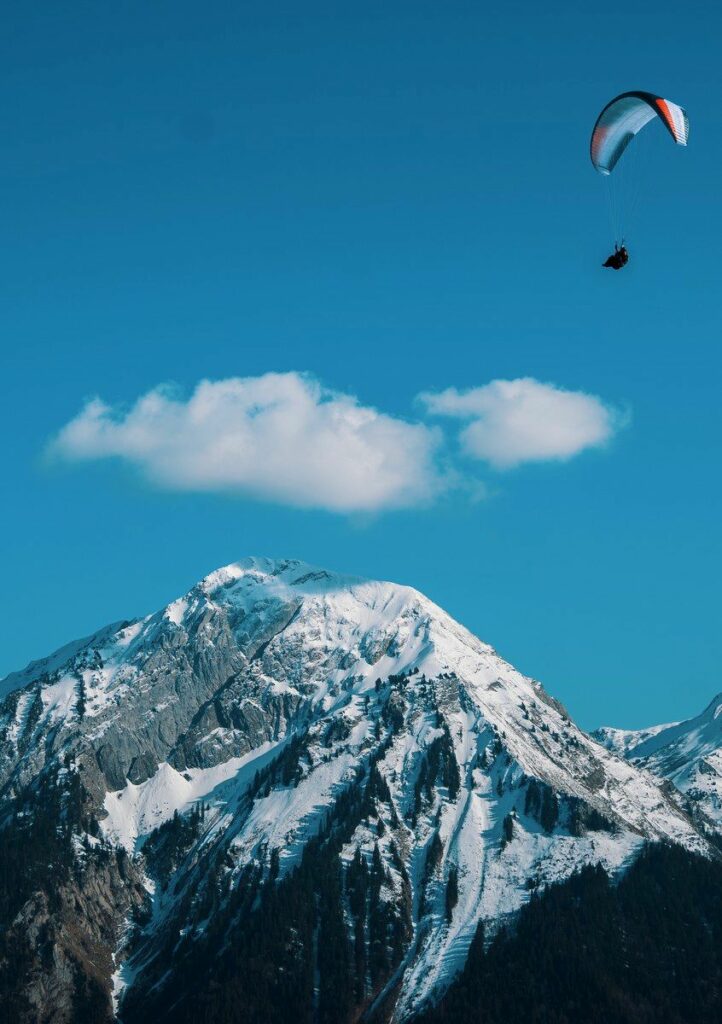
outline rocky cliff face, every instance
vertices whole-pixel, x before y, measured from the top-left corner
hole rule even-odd
[[[580,731],[557,702],[419,593],[409,588],[329,574],[297,562],[250,559],[219,570],[155,615],[109,627],[5,680],[0,708],[0,802],[11,883],[28,842],[39,850],[37,868],[3,903],[1,963],[12,973],[12,929],[29,936],[11,987],[17,1019],[71,1021],[84,1001],[127,1022],[197,1019],[214,991],[214,1021],[226,1020],[217,992],[245,1001],[249,1020],[285,1020],[284,1006],[294,1005],[294,1020],[406,1019],[461,970],[480,920],[493,926],[526,902],[531,893],[591,862],[620,871],[647,840],[665,839],[705,853],[708,843],[672,790]]]

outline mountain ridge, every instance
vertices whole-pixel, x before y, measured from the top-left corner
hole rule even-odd
[[[722,691],[714,697],[700,714],[683,721],[636,731],[615,730],[603,727],[592,734],[608,747],[657,777],[671,782],[692,804],[695,814],[704,819],[704,825],[722,833]]]

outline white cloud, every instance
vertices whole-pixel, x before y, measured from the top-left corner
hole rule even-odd
[[[430,414],[447,416],[470,421],[459,434],[463,448],[469,455],[488,462],[499,469],[508,469],[529,461],[566,460],[589,448],[604,445],[624,422],[624,416],[596,396],[581,392],[569,391],[528,377],[514,380],[495,380],[484,386],[461,392],[453,388],[437,393],[424,393],[418,397]]]
[[[141,397],[129,410],[118,410],[95,398],[61,430],[50,446],[51,453],[69,460],[89,460],[116,457],[135,465],[153,483],[170,489],[194,491],[236,491],[267,500],[346,513],[416,505],[429,500],[445,486],[435,463],[440,437],[438,429],[402,420],[361,405],[353,396],[327,390],[311,378],[296,373],[268,374],[259,377],[200,382],[188,400],[166,387],[156,388]]]

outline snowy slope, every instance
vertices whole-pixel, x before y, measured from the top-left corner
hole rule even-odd
[[[611,727],[601,727],[591,733],[592,737],[610,750],[624,757],[628,755],[632,749],[661,732],[679,724],[675,722],[636,730],[628,730]]]
[[[498,921],[518,909],[534,889],[567,876],[583,864],[600,861],[612,871],[623,867],[645,839],[667,839],[704,852],[707,843],[689,817],[651,775],[582,731],[540,684],[524,676],[420,593],[408,587],[333,574],[298,562],[251,558],[219,569],[156,614],[102,631],[4,680],[9,694],[0,706],[0,780],[8,792],[33,777],[54,757],[72,755],[81,766],[105,836],[143,863],[143,848],[154,828],[202,802],[209,809],[196,843],[184,853],[174,888],[161,892],[149,878],[154,907],[142,941],[121,970],[138,985],[149,984],[163,936],[171,926],[202,939],[203,924],[178,919],[184,895],[201,889],[222,849],[230,886],[249,864],[266,863],[269,851],[277,851],[281,879],[298,864],[308,841],[322,829],[341,794],[360,784],[360,768],[381,778],[373,809],[359,820],[342,851],[347,865],[359,851],[369,862],[377,845],[387,873],[382,897],[398,908],[409,903],[409,938],[402,961],[374,999],[396,991],[396,1018],[403,1019],[460,971],[479,920]],[[707,715],[695,742],[709,765],[717,718]],[[647,765],[665,748],[663,732],[641,745]],[[451,874],[459,881],[452,911],[446,901]],[[273,767],[292,756],[296,759],[287,775]],[[667,740],[684,743],[676,725]]]
[[[701,714],[687,721],[633,732],[620,730],[600,729],[595,735],[638,765],[662,779],[669,780],[703,812],[718,829],[722,829],[722,694],[718,694]]]

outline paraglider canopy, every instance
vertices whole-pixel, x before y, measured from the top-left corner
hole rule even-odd
[[[689,122],[685,110],[677,104],[648,92],[634,91],[619,95],[602,110],[595,124],[591,139],[590,152],[593,165],[603,175],[610,175],[629,143],[642,128],[656,117],[660,118],[678,145],[686,145],[689,133]]]

